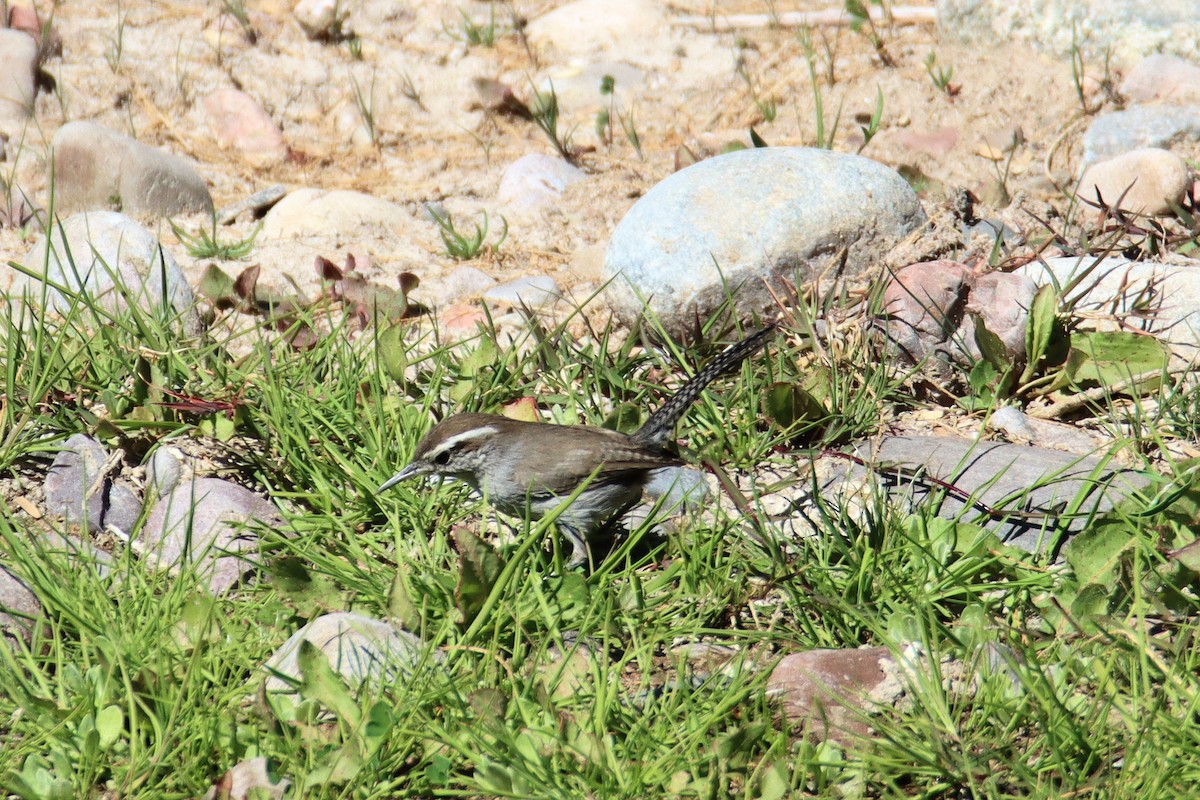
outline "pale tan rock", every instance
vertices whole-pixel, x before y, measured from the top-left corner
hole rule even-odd
[[[1076,191],[1078,200],[1097,203],[1099,195],[1107,205],[1117,204],[1124,211],[1153,215],[1170,214],[1174,205],[1181,203],[1193,179],[1191,171],[1184,159],[1169,151],[1157,148],[1141,148],[1095,164],[1085,172]]]
[[[0,29],[0,131],[11,134],[20,134],[21,129],[31,116],[36,92],[35,80],[38,57],[38,46],[33,37],[21,31]]]

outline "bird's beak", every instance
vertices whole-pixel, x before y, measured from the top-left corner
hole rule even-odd
[[[376,491],[377,495],[399,483],[417,476],[419,471],[416,463],[410,464],[383,483]]]

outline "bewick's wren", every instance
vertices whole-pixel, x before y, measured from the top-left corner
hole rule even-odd
[[[630,435],[603,428],[531,423],[488,414],[466,413],[452,416],[435,425],[417,446],[412,462],[379,487],[378,493],[411,478],[427,475],[459,479],[480,491],[495,508],[508,514],[538,518],[559,506],[583,484],[587,485],[556,520],[573,547],[568,567],[576,567],[588,558],[587,539],[610,519],[638,502],[652,471],[684,462],[666,446],[678,421],[707,385],[761,347],[777,327],[773,323],[720,353],[657,410],[640,429]]]

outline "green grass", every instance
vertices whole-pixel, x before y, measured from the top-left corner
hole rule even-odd
[[[1103,523],[1124,536],[1101,593],[1081,579],[1083,560],[1057,568],[1003,546],[971,524],[896,513],[875,496],[860,513],[829,502],[813,513],[814,537],[779,542],[760,521],[717,509],[663,535],[641,525],[592,573],[562,571],[562,553],[544,548],[552,522],[508,521],[495,551],[482,549],[464,530],[483,533],[491,514],[459,487],[405,484],[380,497],[373,489],[407,459],[436,411],[489,410],[532,395],[547,421],[601,424],[623,408],[649,410],[663,398],[662,376],[698,369],[718,345],[661,354],[605,328],[581,338],[534,326],[516,343],[487,334],[461,347],[439,344],[428,323],[356,334],[328,307],[303,320],[319,333],[315,347],[297,352],[260,329],[250,343],[185,338],[164,310],[108,312],[84,299],[58,322],[32,315],[2,331],[5,402],[0,410],[0,466],[8,480],[41,472],[58,441],[85,430],[137,457],[174,440],[195,438],[280,504],[293,532],[264,532],[262,578],[221,599],[207,597],[193,571],[149,573],[131,549],[116,544],[108,577],[44,544],[52,519],[34,520],[12,509],[0,517],[0,554],[39,596],[49,622],[30,647],[0,647],[0,788],[23,797],[197,797],[239,760],[265,755],[274,773],[292,780],[291,797],[1055,797],[1184,796],[1200,777],[1195,577],[1165,555],[1187,531],[1187,516],[1115,517]],[[709,460],[733,475],[766,464],[804,486],[807,451],[877,433],[905,400],[901,382],[865,346],[799,346],[806,324],[798,316],[782,338],[699,401],[679,429],[693,461]],[[904,704],[871,716],[874,740],[815,744],[785,720],[763,693],[770,666],[787,651],[880,645],[901,653],[915,642],[926,656]],[[314,674],[299,699],[256,700],[264,659],[307,620],[335,609],[400,620],[442,655],[380,685],[349,688]],[[767,383],[800,382],[832,411],[785,433],[766,422],[758,399]],[[209,439],[213,420],[160,406],[164,389],[200,398],[241,397],[233,439]],[[990,650],[1001,663],[969,687],[944,685],[942,658],[969,660]],[[677,646],[697,642],[722,643],[736,652],[727,669],[706,672],[690,664]],[[1174,430],[1195,431],[1195,392],[1181,392],[1170,406]]]

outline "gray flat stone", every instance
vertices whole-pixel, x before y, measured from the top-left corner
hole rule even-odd
[[[613,232],[606,256],[603,278],[611,281],[606,295],[620,318],[630,323],[648,310],[660,318],[670,334],[687,339],[697,319],[704,320],[733,292],[737,313],[745,319],[775,306],[767,284],[777,290],[795,281],[814,281],[846,251],[845,276],[853,277],[875,266],[894,245],[926,219],[915,193],[897,172],[868,158],[809,148],[773,147],[737,151],[701,161],[662,180],[632,207]]]
[[[26,268],[47,276],[48,282],[88,295],[109,312],[127,309],[131,299],[145,311],[155,313],[161,310],[164,298],[176,313],[184,334],[197,335],[203,328],[195,306],[195,298],[185,276],[171,255],[148,230],[130,218],[115,212],[98,211],[78,214],[53,227],[51,238],[43,236],[34,246],[24,260]],[[34,301],[40,300],[42,284],[21,273],[13,282],[12,293],[16,298],[27,292]],[[56,289],[46,287],[48,306],[63,315],[73,306],[73,300]]]
[[[996,533],[1003,542],[1030,552],[1057,551],[1063,542],[1055,541],[1055,528],[1062,528],[1066,538],[1085,529],[1089,512],[1104,513],[1151,483],[1145,474],[1100,459],[1037,447],[945,437],[899,436],[885,438],[876,445],[862,444],[852,451],[869,465],[881,465],[870,469],[848,460],[827,457],[818,461],[819,484],[816,493],[826,502],[848,501],[864,493],[869,499],[872,486],[884,489],[891,503],[914,508],[936,502],[937,517],[978,523]],[[949,483],[973,498],[969,505],[922,475]],[[983,506],[999,511],[1033,512],[1039,518],[992,516]],[[1070,518],[1055,516],[1078,501]]]
[[[331,667],[354,689],[366,683],[374,685],[390,681],[412,669],[420,659],[424,644],[419,637],[383,621],[350,612],[336,612],[314,619],[290,637],[267,661],[264,667],[268,674],[264,685],[268,692],[293,692],[295,683],[301,680],[298,658],[301,641],[310,641],[328,658]]]
[[[5,638],[22,639],[27,645],[31,642],[35,625],[43,615],[41,604],[26,584],[10,571],[0,565],[0,636]]]
[[[551,305],[561,299],[561,290],[552,278],[543,275],[523,277],[497,285],[485,291],[481,297],[490,304],[499,304],[515,306],[525,306],[535,309]]]
[[[180,157],[143,143],[93,122],[78,121],[65,124],[56,133],[52,141],[55,188],[55,211],[62,214],[94,210],[117,210],[136,216],[159,217],[213,211],[212,201],[204,181],[194,168]]]

